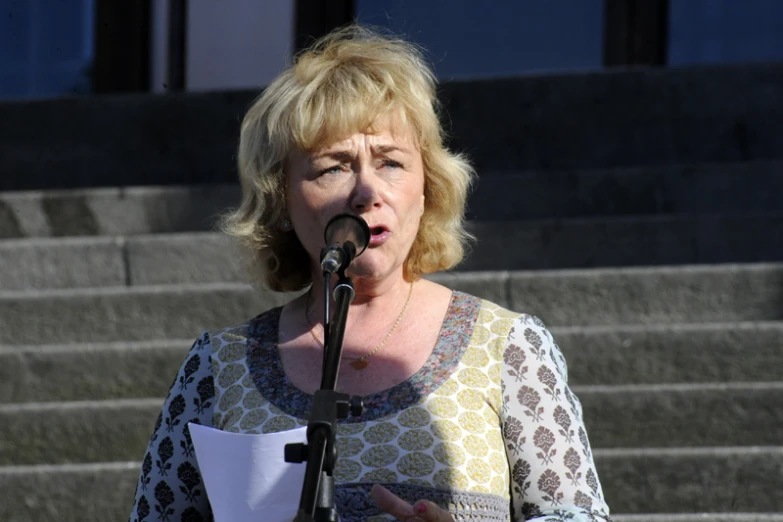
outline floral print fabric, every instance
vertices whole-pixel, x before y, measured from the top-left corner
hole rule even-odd
[[[213,413],[214,389],[211,368],[211,347],[209,335],[205,333],[196,340],[170,388],[161,412],[157,418],[148,448],[143,460],[130,521],[208,522],[213,519],[195,456],[195,452],[187,426],[190,422],[211,426]]]
[[[549,515],[542,520],[609,520],[609,513],[594,466],[592,453],[583,421],[581,404],[568,387],[566,361],[548,330],[537,317],[522,315],[515,320],[504,346],[503,359],[504,363],[502,384],[503,400],[502,428],[511,471],[513,501],[516,518],[523,520],[538,520],[538,516]]]
[[[362,417],[348,419],[338,426],[337,506],[343,520],[389,520],[364,498],[371,483],[385,483],[411,501],[429,497],[451,511],[456,520],[609,520],[608,511],[595,470],[579,403],[568,387],[565,360],[543,324],[533,316],[516,314],[466,294],[455,291],[436,346],[424,367],[406,382],[364,399],[368,407]],[[281,369],[276,343],[280,309],[273,309],[244,325],[203,335],[192,348],[168,395],[145,457],[131,520],[211,520],[211,515],[185,425],[189,420],[238,433],[271,433],[305,425],[312,397],[291,386]]]

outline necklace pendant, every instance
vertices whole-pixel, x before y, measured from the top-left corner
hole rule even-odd
[[[365,369],[368,365],[368,362],[365,360],[356,360],[349,363],[356,371],[360,371]]]

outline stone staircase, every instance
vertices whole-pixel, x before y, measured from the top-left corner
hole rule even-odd
[[[571,384],[582,401],[599,472],[611,510],[620,522],[783,521],[783,171],[783,65],[736,68],[587,74],[448,84],[444,96],[460,148],[475,154],[482,178],[470,201],[471,226],[480,240],[470,258],[456,271],[432,276],[444,284],[544,318],[568,358]],[[215,170],[236,131],[224,122],[251,98],[244,92],[160,98],[130,97],[0,105],[0,195],[0,519],[5,522],[104,521],[127,519],[141,457],[162,400],[193,339],[203,330],[236,323],[291,297],[250,290],[228,242],[211,230],[215,213],[236,202],[237,189],[229,183],[205,185],[200,159]],[[120,160],[131,156],[151,161],[152,179],[181,185],[119,187],[126,184],[148,185]],[[44,168],[74,175],[70,189],[62,179],[36,187]],[[175,124],[179,136],[163,124],[186,116],[190,128]],[[203,136],[209,118],[222,120],[214,134]],[[121,121],[123,142],[116,127],[101,132],[107,121]],[[56,114],[69,116],[73,129],[59,123]],[[23,113],[37,123],[24,128]]]

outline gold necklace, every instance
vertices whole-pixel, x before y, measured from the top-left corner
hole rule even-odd
[[[391,328],[382,341],[368,353],[359,357],[352,358],[350,357],[342,357],[345,359],[351,360],[350,365],[357,371],[364,370],[368,365],[367,359],[379,352],[385,345],[398,326],[407,308],[411,298],[415,281],[411,282],[407,298],[402,309]],[[315,326],[310,318],[308,309],[309,307],[310,294],[308,291],[307,301],[305,305],[305,316],[307,321],[310,326],[310,333],[313,338],[323,350],[324,344],[316,335],[314,331]]]

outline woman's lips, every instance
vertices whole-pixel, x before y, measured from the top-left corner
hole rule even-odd
[[[390,236],[389,230],[384,226],[374,226],[370,228],[371,235],[370,238],[369,247],[374,247],[379,246],[386,242]]]

